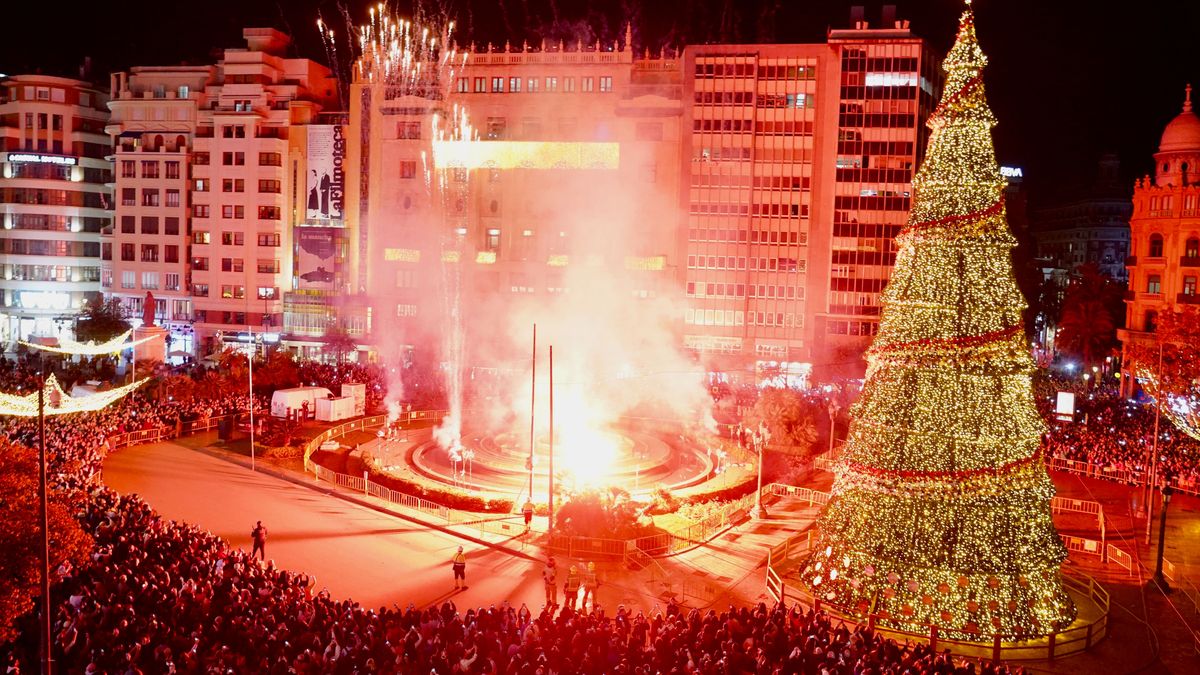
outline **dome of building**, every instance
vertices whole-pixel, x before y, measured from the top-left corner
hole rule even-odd
[[[1160,141],[1159,152],[1200,151],[1200,118],[1192,111],[1191,94],[1191,85],[1187,85],[1186,90],[1186,96],[1182,112],[1166,126]]]

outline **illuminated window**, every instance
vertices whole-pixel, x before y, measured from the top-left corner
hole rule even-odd
[[[496,93],[502,93],[504,90],[504,77],[492,77],[491,82],[491,92]]]
[[[522,84],[522,77],[509,77],[509,93],[520,93]]]
[[[600,92],[612,92],[612,76],[603,76],[599,78]]]
[[[563,77],[563,91],[566,93],[571,93],[575,91],[575,77]]]
[[[486,230],[487,234],[485,242],[485,248],[490,251],[497,251],[500,246],[500,237],[501,231],[497,228],[493,228]]]
[[[592,77],[581,77],[581,91],[586,93],[587,92],[593,92],[594,90],[595,79]]]
[[[474,84],[473,93],[486,93],[486,78],[482,77],[475,77],[473,80],[473,86]]]
[[[558,77],[547,76],[545,79],[545,92],[557,92],[558,88]]]
[[[1149,275],[1147,279],[1146,292],[1152,294],[1161,294],[1161,275]]]
[[[1191,237],[1186,241],[1184,249],[1184,256],[1190,258],[1196,258],[1200,257],[1200,238]]]
[[[470,81],[466,78],[458,78],[456,85],[456,93],[467,93],[469,90],[468,86]]]
[[[1183,284],[1182,291],[1183,295],[1192,296],[1196,295],[1197,287],[1197,277],[1193,276],[1186,276],[1183,280]]]

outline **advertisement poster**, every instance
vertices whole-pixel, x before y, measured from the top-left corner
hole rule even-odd
[[[344,167],[346,148],[343,126],[335,125],[309,125],[307,143],[306,220],[339,220],[343,219],[345,178]]]
[[[342,231],[340,228],[326,227],[299,227],[295,229],[297,245],[296,257],[297,265],[298,288],[304,290],[321,290],[332,291],[337,290],[339,273],[337,252]]]

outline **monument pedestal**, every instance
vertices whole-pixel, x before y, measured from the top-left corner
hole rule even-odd
[[[166,337],[168,330],[164,327],[152,325],[153,326],[142,326],[134,329],[133,336],[135,342],[150,338],[146,341],[136,345],[132,348],[134,353],[134,363],[141,363],[145,365],[164,362],[166,357]]]

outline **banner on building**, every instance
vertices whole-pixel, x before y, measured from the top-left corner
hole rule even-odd
[[[295,227],[297,247],[296,254],[296,269],[298,289],[305,290],[337,290],[341,271],[338,251],[343,230],[335,227]]]
[[[310,220],[339,220],[343,219],[345,178],[344,168],[346,149],[343,126],[338,125],[309,125],[307,143],[306,218]]]

